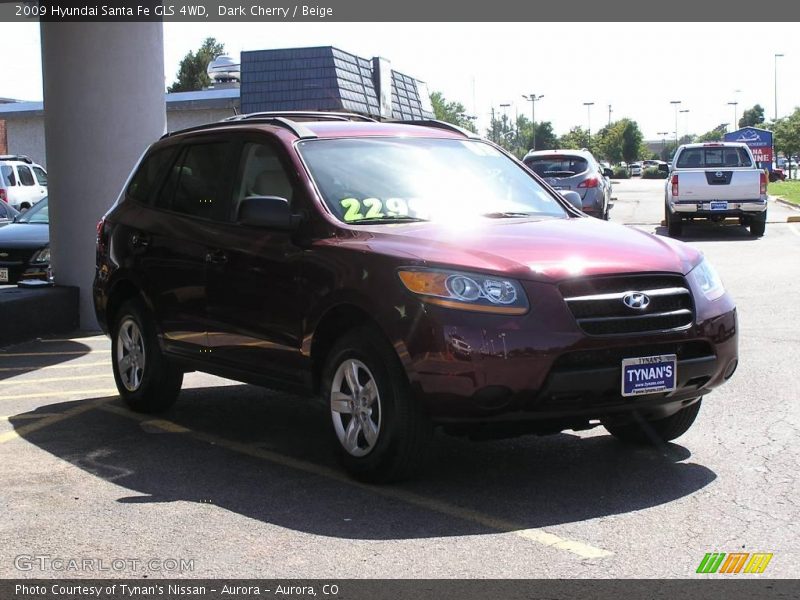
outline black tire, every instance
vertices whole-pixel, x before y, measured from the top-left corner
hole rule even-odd
[[[348,333],[338,340],[327,356],[321,383],[323,400],[330,409],[333,436],[342,465],[355,479],[375,483],[384,483],[408,478],[418,471],[424,460],[432,432],[432,424],[413,394],[402,366],[393,348],[381,333],[370,327],[362,327]],[[369,406],[367,415],[351,403],[348,408],[334,411],[334,392],[339,392],[340,409],[348,400],[350,387],[340,370],[356,364],[357,387],[366,391],[372,378],[377,387],[377,395]],[[369,419],[375,439],[371,444],[365,434],[367,422],[358,423],[357,419]],[[346,447],[351,424],[359,431],[352,437],[352,451]]]
[[[183,372],[168,361],[161,351],[154,322],[141,300],[133,299],[124,303],[115,316],[112,334],[112,368],[117,388],[122,399],[133,411],[145,413],[155,413],[165,411],[175,403],[182,385]],[[126,357],[137,366],[141,360],[141,368],[134,366],[124,370],[122,360]],[[137,328],[139,332],[138,338],[134,333]]]
[[[758,215],[752,216],[750,222],[749,229],[751,236],[756,237],[761,237],[765,234],[766,218],[766,211]]]
[[[621,423],[610,420],[602,420],[603,425],[609,433],[621,441],[628,443],[640,445],[656,445],[676,439],[688,431],[694,422],[700,410],[702,399],[698,399],[697,401],[666,418],[651,420],[640,418],[632,421]]]
[[[671,212],[668,207],[665,210],[665,218],[669,237],[677,238],[682,235],[682,220],[680,216]]]

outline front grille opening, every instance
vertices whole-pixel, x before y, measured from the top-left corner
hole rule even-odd
[[[599,336],[642,333],[667,332],[688,328],[694,322],[694,307],[691,293],[683,277],[678,275],[649,275],[633,276],[619,276],[590,278],[562,283],[559,288],[579,327],[588,334]],[[637,308],[626,305],[625,296],[633,292],[642,293],[647,296],[647,306]]]
[[[678,361],[714,356],[716,356],[710,344],[704,341],[695,340],[686,342],[640,345],[628,347],[606,348],[569,352],[560,356],[553,365],[553,371],[615,367],[620,367],[623,359],[646,356],[657,356],[671,354],[675,354]]]

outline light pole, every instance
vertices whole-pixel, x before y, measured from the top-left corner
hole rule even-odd
[[[591,136],[591,108],[594,104],[594,102],[584,102],[583,105],[587,107],[587,115],[588,131],[588,135]]]
[[[533,93],[527,95],[522,95],[523,98],[531,102],[532,110],[532,150],[536,150],[536,144],[535,146],[536,136],[535,107],[535,103],[544,97],[544,95],[537,95]]]
[[[685,126],[686,134],[688,137],[688,114],[690,111],[690,109],[685,109],[678,111],[681,113],[686,115],[685,118]]]
[[[499,108],[503,109],[503,124],[502,131],[501,135],[505,137],[507,133],[508,129],[508,120],[507,109],[512,105],[509,103],[501,103]]]
[[[734,107],[734,117],[733,126],[738,128],[737,111],[737,109],[738,101],[732,101],[734,102],[729,102],[726,104],[731,105]]]
[[[680,100],[674,100],[669,102],[674,106],[675,112],[675,144],[677,150],[678,144],[678,105],[682,104]]]
[[[669,157],[667,156],[666,155],[666,137],[669,133],[668,131],[665,131],[661,132],[657,132],[657,135],[662,136],[662,159],[665,159]]]
[[[611,122],[611,115],[613,111],[612,110],[612,105],[610,104],[608,104],[608,125],[610,128]]]
[[[775,53],[774,56],[774,100],[775,118],[776,122],[778,118],[778,111],[777,88],[777,58],[785,56],[781,53]]]

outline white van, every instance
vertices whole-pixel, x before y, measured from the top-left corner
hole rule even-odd
[[[25,155],[0,155],[0,199],[18,210],[23,210],[29,208],[47,195],[47,174],[43,167],[35,163]]]

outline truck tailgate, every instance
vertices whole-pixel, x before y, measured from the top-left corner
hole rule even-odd
[[[679,195],[676,199],[682,200],[701,201],[724,200],[730,201],[753,200],[760,198],[761,171],[754,169],[738,170],[727,168],[729,169],[711,170],[706,169],[677,171],[679,182]]]

